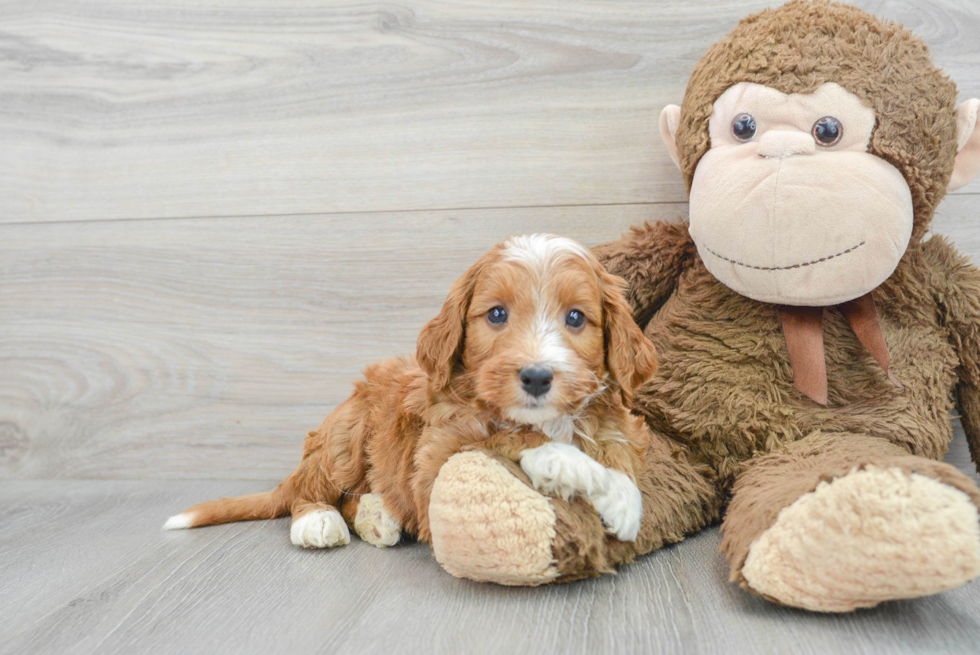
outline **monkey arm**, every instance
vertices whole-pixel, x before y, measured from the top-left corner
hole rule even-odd
[[[677,542],[719,517],[724,497],[712,470],[676,448],[672,441],[654,432],[636,481],[644,501],[639,533],[635,541],[612,540],[591,500],[580,495],[567,500],[539,494],[521,465],[509,458],[481,447],[456,454],[440,469],[430,497],[429,513],[431,541],[436,558],[447,571],[459,577],[512,585],[530,585],[574,580],[599,575],[667,544]]]
[[[969,262],[968,258],[961,254],[943,237],[935,236],[923,244],[923,252],[933,269],[936,296],[939,309],[957,353],[960,364],[958,372],[959,380],[957,391],[962,423],[973,460],[980,471],[980,270]]]
[[[696,252],[696,248],[685,223],[656,222],[634,227],[619,240],[597,246],[592,250],[609,272],[626,280],[628,287],[627,296],[632,307],[635,321],[643,328],[650,319],[675,290],[679,276],[693,261]]]

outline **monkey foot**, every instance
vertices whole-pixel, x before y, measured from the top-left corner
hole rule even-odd
[[[775,523],[753,542],[742,570],[746,582],[755,591],[782,604],[823,612],[843,612],[876,605],[884,601],[919,597],[954,588],[980,574],[980,514],[968,494],[929,477],[900,469],[869,466],[829,482],[821,482],[813,492],[805,494],[781,511]]]
[[[508,585],[536,585],[551,582],[559,576],[552,551],[555,532],[556,515],[548,500],[516,477],[499,462],[482,452],[470,451],[454,455],[441,468],[432,491],[429,508],[429,517],[433,550],[437,560],[448,572],[457,577]]]

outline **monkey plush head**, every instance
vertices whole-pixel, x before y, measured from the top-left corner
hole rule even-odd
[[[980,101],[970,100],[956,107],[956,86],[934,65],[925,43],[898,24],[882,21],[857,8],[819,0],[815,2],[797,1],[748,17],[701,58],[691,78],[681,108],[671,104],[661,114],[660,129],[671,156],[684,175],[690,195],[690,232],[708,272],[737,293],[760,301],[793,306],[830,306],[863,297],[891,276],[909,245],[921,239],[945,191],[965,184],[980,171],[980,130],[975,129]]]

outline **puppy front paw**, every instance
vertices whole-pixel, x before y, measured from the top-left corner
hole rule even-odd
[[[556,496],[566,500],[577,494],[583,494],[589,497],[607,491],[609,470],[571,444],[549,443],[538,447],[525,450],[521,454],[521,467],[531,480],[535,488],[547,494]]]
[[[608,528],[620,541],[635,541],[639,532],[642,516],[642,496],[636,484],[625,474],[619,471],[608,469],[609,483],[606,491],[591,497],[593,505]]]

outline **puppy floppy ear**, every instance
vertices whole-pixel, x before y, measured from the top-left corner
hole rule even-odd
[[[623,279],[612,275],[603,270],[600,274],[600,283],[602,287],[605,349],[607,370],[618,385],[624,402],[627,406],[631,406],[634,392],[654,375],[658,366],[656,351],[652,342],[646,337],[633,319],[631,308],[624,295],[626,285]]]
[[[479,273],[485,264],[482,259],[469,269],[451,287],[446,300],[439,314],[425,325],[418,337],[416,356],[418,363],[428,376],[430,389],[437,391],[447,387],[453,372],[461,356],[465,334],[466,317]]]

